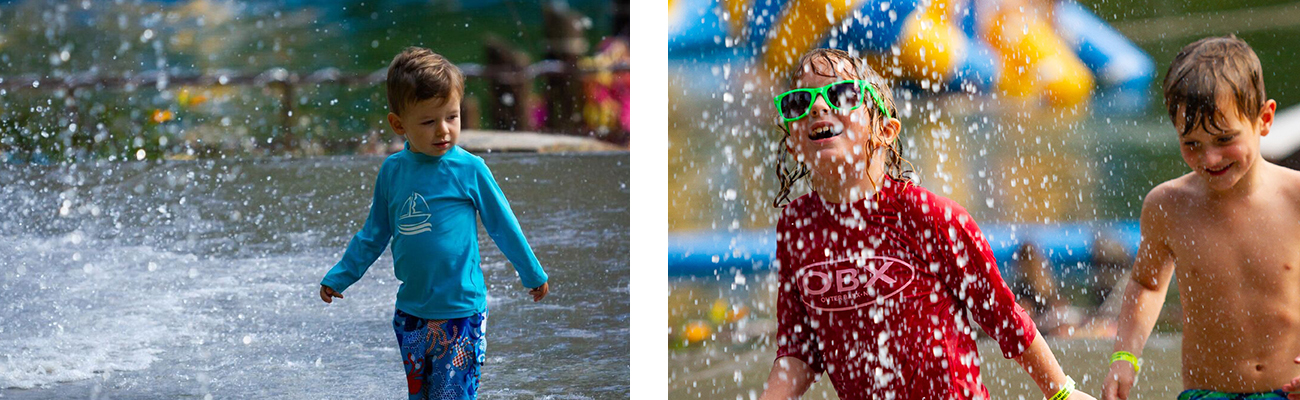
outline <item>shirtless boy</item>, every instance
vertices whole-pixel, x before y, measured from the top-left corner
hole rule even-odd
[[[1268,134],[1276,112],[1276,103],[1266,98],[1260,63],[1250,46],[1233,36],[1205,38],[1183,48],[1171,65],[1163,85],[1166,104],[1180,144],[1181,157],[1193,171],[1157,186],[1145,198],[1141,215],[1141,244],[1133,269],[1131,284],[1127,285],[1111,365],[1104,384],[1103,399],[1127,399],[1138,371],[1135,364],[1155,323],[1172,277],[1176,272],[1183,311],[1182,368],[1183,390],[1178,399],[1287,399],[1288,382],[1300,375],[1300,366],[1294,361],[1300,350],[1300,173],[1269,163],[1259,154],[1260,138]]]

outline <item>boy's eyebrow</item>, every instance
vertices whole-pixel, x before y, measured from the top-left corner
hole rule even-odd
[[[1215,115],[1203,116],[1197,121],[1189,121],[1185,120],[1183,128],[1175,125],[1175,129],[1179,131],[1179,138],[1185,137],[1191,134],[1193,130],[1197,127],[1211,136],[1217,136],[1229,134],[1239,134],[1242,132],[1238,129],[1225,127],[1227,117],[1222,115],[1220,111],[1216,111]],[[1195,124],[1191,129],[1187,129],[1187,124]]]
[[[1200,126],[1202,131],[1203,131],[1208,135],[1212,137],[1216,137],[1228,135],[1237,135],[1242,133],[1241,129],[1231,128],[1221,128],[1216,132],[1206,128],[1210,127],[1208,123],[1202,123]],[[1180,132],[1179,137],[1181,139],[1186,138],[1194,131]]]
[[[1239,134],[1241,130],[1227,127],[1221,125],[1214,127],[1216,131],[1212,131],[1209,129],[1204,129],[1210,125],[1206,124],[1203,124],[1203,130],[1208,134],[1213,137],[1215,137],[1233,134]]]
[[[417,119],[425,122],[435,120],[447,116],[456,116],[460,114],[460,110],[453,110],[445,115],[441,114],[435,113],[428,115],[417,115]]]

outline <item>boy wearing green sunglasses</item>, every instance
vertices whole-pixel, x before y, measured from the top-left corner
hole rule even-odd
[[[822,87],[793,89],[777,96],[774,100],[782,118],[785,123],[801,119],[807,115],[816,99],[820,97],[833,109],[839,111],[852,111],[862,106],[864,102],[863,97],[869,94],[880,112],[888,119],[892,117],[880,97],[874,86],[866,80],[842,80]]]
[[[974,320],[998,343],[1003,355],[1023,365],[1044,395],[1052,400],[1093,400],[1088,394],[1076,390],[1032,322],[1000,276],[990,246],[971,216],[958,203],[915,185],[895,143],[902,126],[884,80],[855,57],[838,50],[818,49],[802,57],[791,81],[795,88],[774,98],[784,135],[782,150],[795,157],[796,167],[787,170],[778,157],[778,173],[782,186],[776,204],[788,199],[793,182],[808,175],[812,191],[786,204],[778,222],[776,258],[778,282],[776,356],[762,399],[799,398],[819,375],[827,373],[841,399],[991,399],[981,380],[977,347],[967,321]],[[869,96],[874,107],[863,107]]]

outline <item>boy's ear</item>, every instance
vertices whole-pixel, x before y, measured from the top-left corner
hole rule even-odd
[[[1270,99],[1266,101],[1262,109],[1258,122],[1260,123],[1259,134],[1262,137],[1268,135],[1275,117],[1277,105],[1275,101]]]
[[[881,131],[882,138],[885,143],[892,143],[898,136],[901,130],[901,121],[895,118],[888,118],[883,123]]]
[[[404,136],[405,130],[400,119],[397,114],[390,112],[387,116],[388,123],[395,133],[400,136]]]

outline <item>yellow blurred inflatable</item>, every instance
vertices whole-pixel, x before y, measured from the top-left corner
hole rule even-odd
[[[958,91],[992,93],[1039,102],[1049,106],[1068,107],[1086,103],[1102,84],[1107,91],[1127,90],[1124,105],[1144,104],[1154,68],[1147,56],[1081,6],[1069,0],[1028,3],[1023,0],[675,0],[670,3],[670,59],[714,58],[721,62],[752,60],[752,79],[782,83],[799,57],[815,47],[834,47],[861,54],[872,65],[906,85],[929,91]],[[1104,69],[1107,80],[1098,82],[1097,77]]]
[[[1053,106],[1070,107],[1081,103],[1087,99],[1093,88],[1093,76],[1087,68],[1070,50],[1046,22],[1034,14],[1023,12],[1019,8],[1005,7],[998,12],[987,29],[986,39],[1001,54],[1002,66],[998,87],[1003,94],[1018,97],[1040,97]]]

